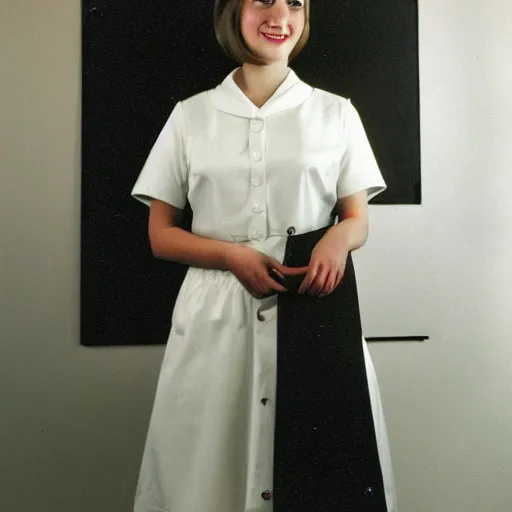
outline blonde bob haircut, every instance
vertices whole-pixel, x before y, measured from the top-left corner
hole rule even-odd
[[[262,64],[266,63],[261,58],[249,49],[242,35],[241,28],[241,14],[244,0],[215,0],[214,11],[214,27],[216,38],[227,55],[239,63]],[[305,22],[303,33],[289,56],[289,61],[295,59],[305,46],[309,38],[310,28],[309,18],[310,12],[310,0],[304,0]]]

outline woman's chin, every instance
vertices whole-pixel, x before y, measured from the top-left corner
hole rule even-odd
[[[289,52],[265,51],[260,51],[255,53],[264,63],[264,65],[272,65],[282,63],[287,65],[289,58]]]

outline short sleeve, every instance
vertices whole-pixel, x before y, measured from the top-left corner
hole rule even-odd
[[[341,198],[364,190],[368,190],[368,200],[383,192],[387,187],[379,168],[368,139],[360,117],[356,109],[348,99],[344,104],[342,112],[343,134],[345,144],[337,186],[337,197]]]
[[[130,194],[136,199],[149,206],[151,199],[158,199],[180,209],[185,207],[188,190],[188,168],[186,158],[185,144],[186,136],[181,102],[179,102],[173,110],[154,144],[139,176]]]

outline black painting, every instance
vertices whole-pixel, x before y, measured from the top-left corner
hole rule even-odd
[[[195,93],[217,86],[237,64],[224,56],[214,36],[212,24],[213,0],[121,2],[84,0],[82,18],[83,81],[82,104],[81,330],[81,343],[85,345],[120,345],[165,343],[169,332],[171,315],[178,290],[186,271],[186,266],[158,260],[151,254],[147,232],[148,209],[130,196],[130,192],[159,133],[176,103]],[[306,49],[291,65],[301,79],[312,85],[350,98],[360,113],[388,189],[373,200],[373,204],[421,204],[418,46],[418,21],[417,2],[410,0],[312,0],[311,37]],[[190,225],[189,210],[184,226]]]

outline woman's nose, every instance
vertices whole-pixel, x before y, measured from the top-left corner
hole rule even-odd
[[[289,9],[286,0],[277,0],[274,4],[268,11],[268,19],[267,24],[271,27],[277,29],[283,30],[287,26],[288,12]]]

